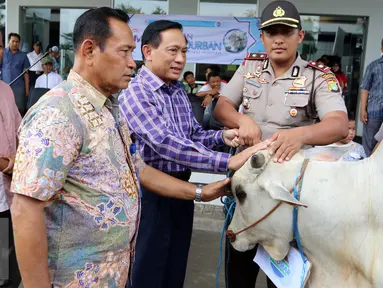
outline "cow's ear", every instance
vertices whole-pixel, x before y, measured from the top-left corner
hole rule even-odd
[[[265,190],[269,192],[271,197],[276,200],[281,201],[294,206],[300,206],[307,207],[307,205],[299,201],[292,195],[290,193],[281,183],[274,181],[267,181],[267,183],[265,183]]]

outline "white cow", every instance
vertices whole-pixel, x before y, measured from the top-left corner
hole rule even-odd
[[[300,205],[298,217],[298,225],[305,254],[314,266],[307,287],[383,287],[383,148],[381,144],[379,149],[370,158],[357,162],[327,162],[310,160],[304,175],[300,201],[296,200],[289,192],[301,168],[305,158],[302,151],[296,155],[289,161],[282,164],[274,163],[266,151],[260,151],[239,170],[232,177],[232,190],[237,202],[234,217],[228,229],[235,233],[247,227],[268,213],[279,201],[283,201],[282,205],[263,221],[254,227],[238,235],[232,245],[236,250],[245,251],[254,247],[256,243],[261,243],[272,258],[278,260],[284,259],[289,250],[289,242],[293,240],[293,228],[292,223],[293,205]]]

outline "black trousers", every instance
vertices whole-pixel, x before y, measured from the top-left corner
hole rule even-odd
[[[16,256],[14,241],[12,224],[10,210],[6,210],[8,211],[0,212],[0,251],[6,252],[0,254],[0,287],[14,288],[18,288],[21,281],[20,273],[18,267]],[[4,240],[3,236],[8,234],[8,241],[1,241]],[[8,272],[7,275],[3,275],[4,271]],[[6,242],[8,247],[3,247]]]
[[[229,240],[226,236],[225,263],[226,288],[254,288],[255,286],[260,267],[253,260],[256,254],[258,244],[253,249],[243,252],[238,251],[234,249]],[[272,281],[267,277],[267,288],[276,288]],[[225,228],[227,229],[230,224],[230,221]],[[226,209],[224,211],[226,216]]]
[[[226,239],[226,247],[229,246],[229,252],[226,248],[225,258],[229,260],[226,265],[227,265],[226,273],[227,282],[226,284],[228,288],[254,288],[255,286],[260,267],[253,260],[255,256],[257,249],[258,245],[251,250],[243,252],[238,251],[233,248],[228,239]],[[267,287],[272,288],[276,287],[271,280],[267,276]]]
[[[192,232],[194,211],[194,201],[181,200],[163,197],[142,189],[143,194],[141,216],[136,246],[136,254],[133,266],[133,271],[131,287],[136,288],[181,288],[183,287]],[[188,181],[190,177],[190,171],[183,173],[177,173],[169,174],[184,181]]]

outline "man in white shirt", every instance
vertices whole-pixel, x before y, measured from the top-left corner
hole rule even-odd
[[[51,89],[55,87],[60,84],[63,80],[61,76],[59,74],[52,72],[53,68],[53,60],[49,55],[42,60],[42,65],[44,72],[44,74],[39,77],[36,81],[35,88],[44,88]]]
[[[41,60],[29,70],[30,80],[30,85],[29,87],[33,88],[35,85],[36,80],[39,76],[43,74],[43,70]],[[41,43],[40,41],[36,41],[33,46],[33,51],[27,54],[28,59],[30,63],[30,65],[32,65],[39,59],[44,55],[41,51]]]

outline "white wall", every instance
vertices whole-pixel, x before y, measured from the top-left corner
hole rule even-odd
[[[338,0],[334,2],[334,0],[289,0],[295,4],[299,12],[303,14],[335,15],[365,16],[369,17],[368,30],[368,34],[366,37],[365,46],[363,71],[370,62],[380,57],[380,43],[383,37],[383,19],[382,15],[383,9],[383,0]],[[272,0],[258,0],[258,8],[259,17],[264,9]],[[357,123],[357,135],[362,135],[362,126],[360,122]]]

